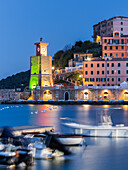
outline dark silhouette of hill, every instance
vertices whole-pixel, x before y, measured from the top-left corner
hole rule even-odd
[[[19,88],[23,89],[28,86],[29,86],[29,80],[30,74],[30,70],[27,71],[18,73],[14,75],[10,76],[7,77],[7,78],[0,80],[0,89],[14,89]]]

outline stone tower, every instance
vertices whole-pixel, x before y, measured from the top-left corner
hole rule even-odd
[[[36,49],[36,56],[31,56],[30,61],[30,81],[29,88],[31,89],[42,88],[48,86],[53,86],[52,73],[52,58],[51,56],[47,56],[47,49],[48,43],[42,42],[38,42],[40,43],[35,43]]]

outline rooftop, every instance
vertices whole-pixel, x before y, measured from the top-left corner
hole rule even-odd
[[[118,18],[127,18],[128,20],[128,17],[122,16],[117,16],[110,18],[106,20],[104,20],[100,22],[97,22],[99,23],[92,26],[94,27],[104,22],[106,22],[110,20],[112,20]]]

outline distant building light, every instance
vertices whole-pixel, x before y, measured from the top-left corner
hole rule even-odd
[[[91,61],[91,58],[87,58],[88,61]]]

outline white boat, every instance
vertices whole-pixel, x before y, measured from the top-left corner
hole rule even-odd
[[[84,141],[85,143],[83,136],[71,134],[67,135],[69,134],[65,135],[58,135],[58,139],[63,145],[72,146],[79,145],[83,145]]]
[[[90,125],[86,125],[75,123],[65,123],[62,125],[66,125],[64,126],[71,128],[75,131],[75,134],[80,134],[90,137],[111,137],[124,138],[128,138],[128,126],[124,126],[124,124],[119,124],[115,126],[112,126],[112,124],[111,117],[106,115],[102,116],[102,121],[96,126]]]

